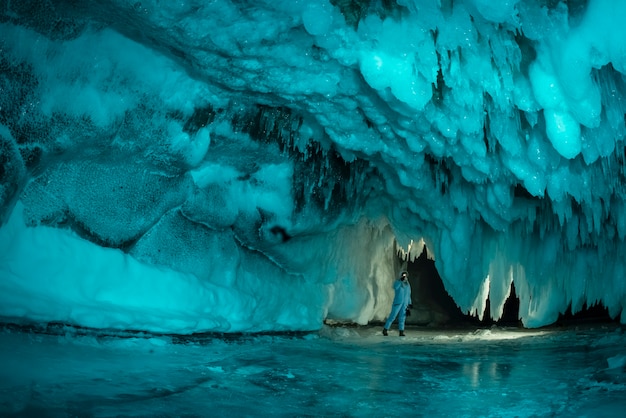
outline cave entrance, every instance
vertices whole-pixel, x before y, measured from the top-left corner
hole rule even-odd
[[[412,300],[413,308],[410,315],[406,320],[406,324],[439,327],[470,326],[485,327],[494,325],[508,327],[523,327],[519,313],[520,301],[517,295],[514,282],[512,282],[509,296],[505,302],[501,318],[495,321],[491,317],[490,298],[487,299],[483,320],[480,320],[476,317],[463,313],[446,290],[435,266],[435,261],[429,258],[427,247],[424,246],[422,253],[412,261],[401,260],[402,263],[406,263],[406,270],[409,274],[409,279],[412,289]],[[607,309],[600,302],[591,306],[585,305],[580,312],[572,314],[570,306],[566,312],[560,315],[553,325],[558,326],[565,326],[584,323],[619,323],[619,317],[611,318]]]
[[[619,323],[619,318],[611,318],[607,308],[601,303],[589,306],[586,303],[578,313],[572,315],[571,304],[565,313],[559,314],[558,319],[551,325],[556,326],[563,326],[576,325],[586,323]],[[483,320],[478,323],[486,326],[493,325],[511,327],[524,327],[519,314],[520,301],[516,293],[514,282],[512,282],[509,296],[505,302],[501,318],[496,321],[491,319],[490,304],[490,298],[487,299],[485,312]]]
[[[435,266],[435,262],[428,255],[428,251],[425,245],[420,256],[411,261],[406,262],[406,270],[409,274],[409,280],[412,290],[412,299],[413,309],[411,309],[411,315],[406,319],[407,324],[435,326],[454,325],[466,322],[467,315],[464,315],[452,298],[446,291],[440,276]]]
[[[520,320],[519,310],[520,302],[515,289],[514,282],[511,282],[510,291],[509,295],[503,307],[503,312],[501,318],[497,320],[493,320],[491,317],[490,297],[487,298],[485,310],[482,321],[478,321],[483,325],[494,325],[512,327],[524,327]]]
[[[607,309],[601,302],[590,306],[584,304],[581,310],[575,314],[572,314],[571,305],[568,308],[565,313],[559,314],[558,318],[551,326],[562,326],[577,325],[587,323],[619,323],[619,318],[611,318]],[[519,318],[519,312],[520,302],[515,289],[514,282],[512,281],[510,294],[504,305],[502,317],[496,321],[492,320],[490,316],[490,301],[488,297],[487,301],[484,318],[480,323],[483,325],[494,325],[512,327],[523,327],[523,324]]]
[[[504,306],[502,317],[496,321],[490,318],[490,301],[488,297],[482,322],[476,317],[462,312],[446,290],[435,266],[435,262],[428,255],[428,247],[424,246],[422,253],[412,261],[408,261],[406,265],[412,289],[412,305],[411,316],[407,317],[407,324],[435,326],[489,326],[493,325],[522,327],[519,317],[519,299],[516,294],[514,286],[512,282],[510,294]]]
[[[590,324],[597,323],[611,323],[620,324],[619,315],[614,318],[611,317],[607,308],[600,302],[590,306],[585,303],[582,308],[582,310],[574,314],[572,313],[571,304],[570,305],[565,313],[560,314],[554,325],[559,326],[563,326],[576,325],[588,323]]]

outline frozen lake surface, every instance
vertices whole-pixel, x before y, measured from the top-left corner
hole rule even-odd
[[[372,416],[538,417],[551,416],[605,417],[622,416],[626,406],[626,339],[622,327],[615,325],[589,325],[581,328],[528,330],[494,328],[490,329],[438,330],[409,327],[406,338],[400,338],[394,329],[387,338],[382,336],[380,327],[325,327],[319,332],[306,334],[246,336],[220,338],[216,336],[172,337],[141,335],[98,336],[71,329],[57,329],[58,335],[22,332],[7,327],[0,332],[0,417],[106,417],[315,416],[351,417]]]

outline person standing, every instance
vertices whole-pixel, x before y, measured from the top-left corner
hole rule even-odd
[[[399,336],[405,336],[404,329],[407,311],[411,303],[411,287],[408,280],[408,272],[403,271],[393,285],[395,294],[391,311],[388,317],[383,330],[383,335],[387,336],[390,327],[394,320],[398,317]]]

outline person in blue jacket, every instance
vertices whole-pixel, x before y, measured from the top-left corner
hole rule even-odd
[[[388,317],[383,330],[383,335],[387,337],[390,326],[398,316],[399,336],[405,336],[404,329],[407,311],[411,304],[411,287],[408,280],[408,272],[403,271],[393,285],[395,294],[391,311]]]

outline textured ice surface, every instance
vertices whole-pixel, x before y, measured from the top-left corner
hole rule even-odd
[[[625,342],[623,330],[613,327],[527,331],[500,329],[428,330],[409,328],[406,337],[400,339],[394,329],[387,338],[382,336],[379,328],[325,328],[317,333],[293,335],[235,336],[225,339],[218,336],[174,337],[144,335],[102,336],[62,328],[52,335],[3,331],[0,335],[0,413],[4,416],[241,416],[405,416],[511,417],[622,416],[626,401],[626,374],[622,349]]]
[[[166,4],[159,0],[70,2],[25,0],[0,4],[0,209],[2,249],[20,241],[22,251],[0,254],[1,315],[36,321],[154,329],[157,325],[181,332],[233,329],[308,329],[321,326],[323,318],[360,323],[384,319],[391,296],[390,284],[403,263],[421,255],[414,243],[425,242],[448,292],[463,312],[484,316],[488,296],[496,318],[514,282],[520,301],[519,316],[529,328],[552,323],[560,313],[602,303],[613,317],[626,321],[624,178],[625,97],[624,2],[618,0],[562,1],[521,0],[385,1],[191,1]],[[162,276],[181,277],[183,290],[135,312],[133,298],[149,297]],[[217,299],[241,308],[227,309],[203,299],[185,314],[182,308],[209,287]],[[29,229],[9,229],[7,221],[22,206]],[[170,306],[177,306],[180,321],[157,321]],[[90,313],[108,312],[111,305],[120,308],[114,319]],[[115,249],[106,256],[90,244]],[[80,236],[69,247],[66,233]],[[126,285],[141,296],[124,294]],[[105,266],[87,272],[82,265]]]

